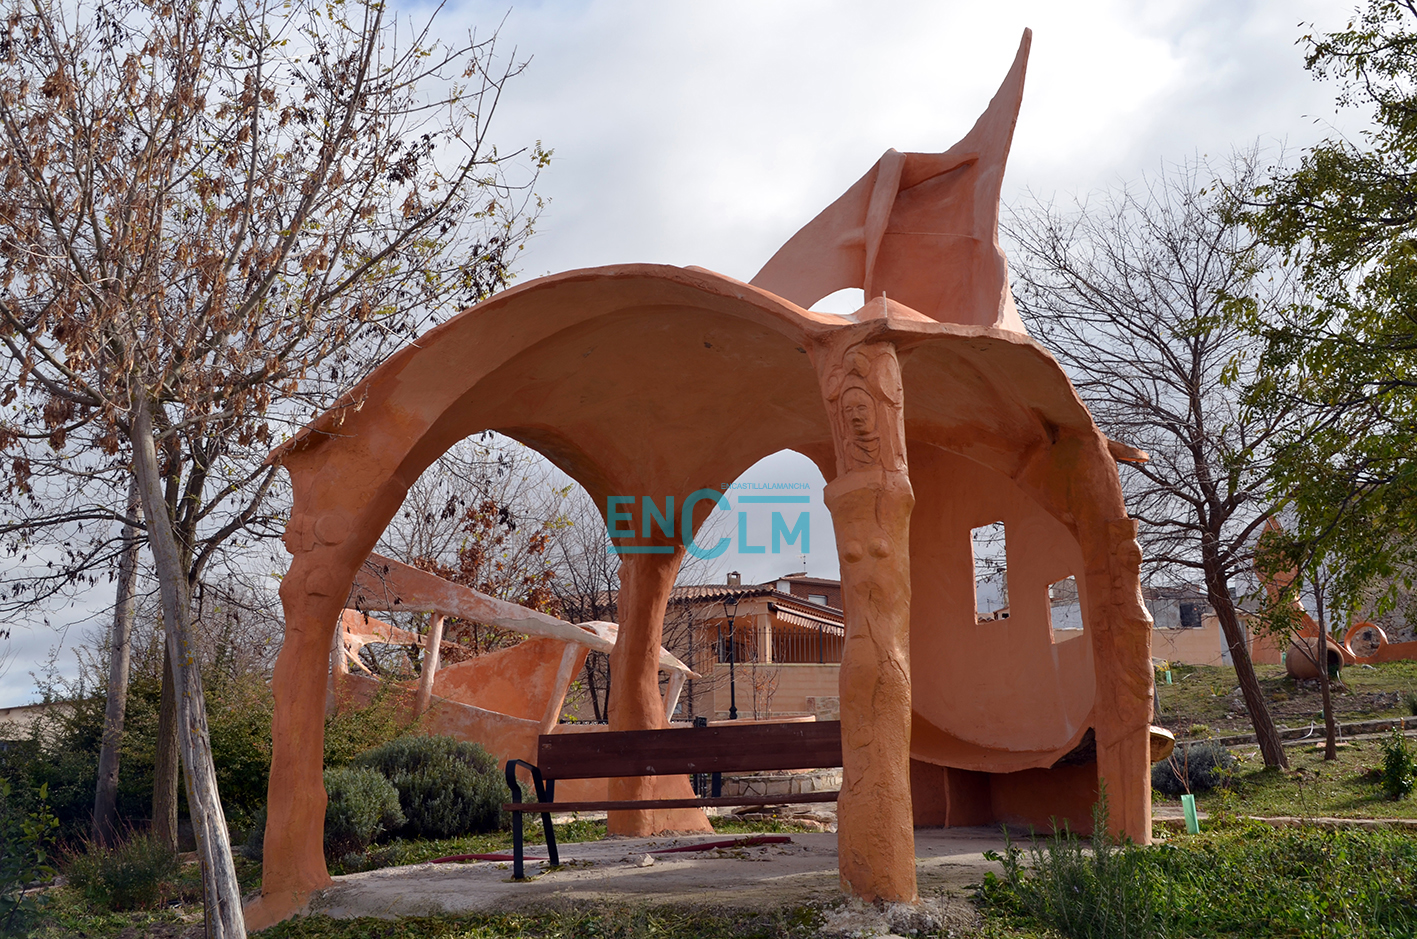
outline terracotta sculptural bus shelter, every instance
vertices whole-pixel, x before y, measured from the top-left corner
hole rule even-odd
[[[1026,32],[1013,68],[970,134],[942,155],[888,152],[862,179],[790,240],[749,284],[700,268],[635,264],[566,272],[508,290],[450,319],[402,350],[273,456],[290,473],[295,501],[285,541],[293,560],[281,587],[287,633],[273,679],[276,705],[262,896],[246,910],[253,929],[292,914],[330,880],[322,852],[321,733],[331,640],[357,573],[418,476],[457,440],[490,428],[527,444],[576,479],[602,508],[610,496],[633,497],[615,542],[624,550],[609,718],[611,730],[666,727],[657,671],[665,606],[686,550],[705,550],[688,537],[725,496],[717,488],[768,454],[790,448],[811,458],[823,474],[841,562],[847,635],[839,679],[845,779],[838,807],[842,886],[861,897],[908,901],[916,897],[912,826],[1067,818],[1084,825],[1102,780],[1110,797],[1110,826],[1143,844],[1149,841],[1150,618],[1140,597],[1135,526],[1125,509],[1115,460],[1145,456],[1104,438],[1053,357],[1027,336],[1013,306],[997,228],[999,188],[1021,98],[1029,38]],[[1011,617],[978,622],[970,529],[1000,521],[1005,525]],[[1049,618],[1049,584],[1075,576],[1086,617],[1084,636],[1055,643]],[[637,835],[689,826],[681,812],[611,812],[611,832]],[[846,287],[864,288],[865,307],[845,318],[809,310],[818,299]],[[651,791],[652,779],[610,780],[611,798],[636,799]],[[668,519],[641,514],[646,499],[663,509],[673,498]]]

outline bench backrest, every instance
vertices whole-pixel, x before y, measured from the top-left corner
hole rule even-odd
[[[544,778],[553,780],[721,772],[725,773],[841,767],[840,721],[727,725],[678,729],[540,735],[537,764]]]

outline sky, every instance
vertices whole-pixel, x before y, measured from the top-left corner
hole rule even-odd
[[[1357,135],[1364,115],[1335,113],[1333,86],[1313,81],[1303,67],[1299,36],[1344,27],[1354,5],[1312,0],[1088,0],[978,3],[955,0],[877,0],[873,2],[561,0],[515,4],[451,0],[438,16],[440,33],[499,30],[498,49],[528,66],[506,89],[494,116],[492,135],[504,153],[539,140],[555,154],[535,187],[548,203],[521,263],[522,280],[575,268],[630,262],[699,265],[746,281],[791,235],[868,170],[885,150],[942,152],[966,133],[1003,79],[1026,26],[1034,33],[1024,97],[1004,184],[1004,202],[1080,198],[1099,188],[1131,184],[1169,164],[1259,144],[1276,157],[1333,135]],[[772,554],[770,512],[755,508],[747,519],[741,552],[733,490],[722,528],[733,544],[703,575],[709,581],[739,570],[746,584],[805,569],[816,577],[838,575],[829,517],[821,503],[822,478],[805,458],[788,453],[771,456],[746,472],[739,482],[799,486],[811,496],[808,551],[786,544]],[[22,703],[35,695],[30,675],[53,644],[53,635],[16,630],[14,660],[0,679],[0,706]],[[829,298],[821,308],[844,313],[856,308],[849,298]],[[402,17],[425,18],[431,8],[402,4]],[[798,506],[784,508],[785,524],[796,525]]]
[[[1352,8],[1344,3],[1225,0],[1221,2],[941,2],[756,2],[703,4],[648,2],[546,2],[513,6],[500,28],[499,47],[531,61],[504,95],[493,136],[509,145],[539,140],[555,154],[536,190],[550,201],[521,268],[526,277],[597,265],[640,261],[702,266],[748,281],[781,244],[871,167],[885,150],[944,151],[967,132],[1009,69],[1025,26],[1034,32],[1024,97],[1004,184],[1005,203],[1080,197],[1098,188],[1133,183],[1168,164],[1199,157],[1224,158],[1234,147],[1262,146],[1275,156],[1338,133],[1355,133],[1335,114],[1333,87],[1313,81],[1303,67],[1298,38],[1310,30],[1342,29]],[[732,504],[720,521],[731,548],[699,573],[712,581],[735,569],[750,583],[795,571],[838,577],[830,517],[821,501],[823,478],[800,454],[782,453],[758,463],[739,482],[810,486],[810,542],[805,556],[796,544],[772,553],[770,509]],[[463,3],[449,18],[488,25],[502,13],[501,5]],[[821,307],[846,314],[860,303],[831,297]],[[746,513],[746,537],[738,536],[738,512]],[[782,520],[796,525],[796,506]]]

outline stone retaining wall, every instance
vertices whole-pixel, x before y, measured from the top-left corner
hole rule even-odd
[[[724,796],[762,796],[766,799],[780,799],[796,794],[834,791],[840,789],[842,782],[842,769],[832,769],[795,772],[767,772],[729,776],[725,775],[722,781],[722,792]]]

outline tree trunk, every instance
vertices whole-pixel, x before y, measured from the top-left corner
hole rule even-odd
[[[440,657],[440,648],[442,640],[444,623],[444,614],[434,613],[431,617],[420,677],[420,681],[415,700],[414,711],[414,718],[422,716],[429,708]]]
[[[589,694],[592,705],[594,720],[601,723],[604,719],[595,679],[595,670],[593,666],[594,651],[588,655],[584,666],[587,677]]]
[[[119,564],[113,622],[110,635],[110,654],[104,726],[98,770],[91,837],[96,844],[111,845],[116,839],[116,800],[122,739],[130,674],[131,634],[135,602],[134,582],[140,541],[135,526],[126,523],[121,530],[123,546]],[[131,477],[126,512],[128,518],[136,518],[139,505],[136,477]]]
[[[1326,732],[1324,760],[1329,761],[1336,760],[1337,727],[1332,705],[1330,677],[1328,667],[1328,632],[1326,623],[1323,587],[1317,575],[1314,579],[1314,588],[1319,638],[1316,650],[1320,660],[1317,664]]]
[[[148,542],[157,573],[177,708],[179,746],[189,792],[189,812],[202,869],[209,934],[214,939],[245,939],[240,892],[213,765],[199,665],[190,620],[191,607],[188,581],[163,492],[161,473],[154,444],[150,404],[141,393],[135,395],[132,434],[135,470],[148,523]]]
[[[174,686],[171,655],[164,642],[163,661],[163,674],[158,725],[151,829],[153,836],[175,852],[178,848],[178,771],[177,710]]]
[[[1216,612],[1225,637],[1240,688],[1255,731],[1262,757],[1267,767],[1288,768],[1288,762],[1256,676],[1239,619],[1229,592],[1228,580],[1219,573],[1219,565],[1205,558],[1205,576],[1209,602]]]

